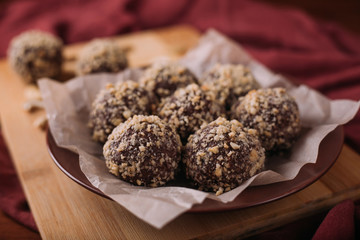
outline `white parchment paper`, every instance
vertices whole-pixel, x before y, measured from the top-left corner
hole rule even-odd
[[[208,197],[225,203],[231,201],[250,185],[263,185],[295,178],[302,166],[308,163],[315,163],[317,158],[319,145],[323,138],[339,125],[344,124],[352,119],[359,109],[360,102],[345,100],[330,100],[319,93],[303,85],[297,87],[293,85],[283,77],[274,73],[252,58],[237,44],[214,30],[209,30],[200,40],[197,46],[188,52],[179,62],[189,68],[198,77],[216,63],[242,63],[249,66],[262,87],[285,87],[298,103],[303,128],[301,137],[293,147],[290,157],[285,158],[277,157],[276,161],[270,161],[267,170],[253,177],[237,188],[220,196],[184,187],[168,187],[150,188],[134,186],[120,180],[108,173],[102,154],[102,146],[92,141],[90,131],[87,127],[88,117],[91,105],[97,93],[108,83],[114,83],[130,79],[137,81],[142,73],[142,69],[129,69],[122,73],[116,74],[98,74],[75,78],[65,83],[61,83],[48,79],[39,80],[39,85],[44,101],[50,128],[56,142],[60,146],[71,150],[79,154],[79,161],[81,169],[92,184],[141,219],[157,228],[161,228],[175,218],[189,209],[196,203],[201,203]]]

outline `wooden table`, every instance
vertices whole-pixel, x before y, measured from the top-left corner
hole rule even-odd
[[[310,186],[299,192],[283,199],[259,206],[240,210],[224,212],[199,214],[191,213],[184,214],[160,230],[154,228],[140,220],[116,203],[101,197],[83,188],[64,175],[52,161],[47,151],[45,139],[45,132],[33,126],[33,121],[44,112],[40,111],[30,114],[22,110],[25,84],[12,72],[6,61],[2,60],[0,64],[0,117],[2,129],[27,198],[40,232],[42,238],[49,239],[116,239],[153,239],[216,238],[243,237],[255,234],[322,211],[345,199],[360,199],[360,156],[347,146],[344,145],[338,160],[327,174]],[[150,60],[158,56],[165,55],[173,59],[180,57],[187,49],[195,45],[200,33],[189,27],[181,26],[160,30],[137,33],[116,38],[120,45],[131,48],[130,57],[130,65],[137,66],[148,64]],[[65,54],[67,59],[73,59],[82,44],[67,47]],[[71,69],[73,63],[69,62],[64,68]]]

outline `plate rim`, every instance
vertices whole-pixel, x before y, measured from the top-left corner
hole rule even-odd
[[[340,125],[327,134],[321,142],[319,147],[317,161],[316,163],[309,163],[303,166],[296,177],[292,180],[274,183],[266,185],[250,187],[244,190],[245,191],[232,201],[227,203],[223,203],[218,201],[207,198],[201,203],[195,204],[186,212],[195,213],[214,212],[234,210],[256,206],[278,200],[293,194],[301,190],[315,182],[331,168],[337,160],[342,148],[344,141],[344,129],[342,125]],[[333,158],[327,161],[330,162],[313,177],[301,182],[301,183],[282,194],[266,199],[261,200],[251,204],[236,204],[236,201],[242,198],[248,192],[258,188],[269,188],[279,185],[289,184],[291,182],[296,180],[300,175],[305,168],[316,168],[321,151],[324,151],[324,142],[328,141],[335,137],[339,137],[336,144],[336,148],[332,149],[333,154]],[[78,184],[90,191],[101,196],[111,200],[113,200],[90,183],[82,171],[80,170],[87,182],[80,180],[66,169],[58,160],[54,153],[54,148],[59,151],[65,152],[72,155],[77,156],[77,162],[79,169],[80,167],[78,154],[74,153],[67,149],[57,146],[57,145],[49,128],[46,129],[46,139],[47,149],[53,161],[56,165],[65,175]],[[260,191],[259,189],[254,191]]]

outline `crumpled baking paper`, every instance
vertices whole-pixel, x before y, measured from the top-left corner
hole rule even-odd
[[[129,184],[118,179],[108,172],[104,162],[101,145],[91,140],[91,133],[87,126],[88,118],[91,104],[99,90],[105,87],[106,83],[114,83],[130,79],[137,81],[141,75],[143,70],[139,69],[130,69],[118,74],[100,74],[78,77],[65,83],[61,83],[48,79],[43,79],[38,82],[42,94],[51,132],[58,146],[69,149],[79,154],[79,161],[81,169],[92,184],[104,193],[144,221],[159,229],[181,214],[190,209],[194,204],[203,202],[207,197],[225,203],[232,201],[246,188],[253,185],[261,185],[294,179],[304,164],[316,162],[320,143],[324,137],[338,126],[346,123],[352,119],[358,111],[360,102],[345,100],[331,100],[304,85],[296,86],[282,76],[274,73],[252,58],[237,44],[214,30],[209,30],[200,40],[197,46],[190,50],[179,62],[190,69],[198,77],[216,63],[242,63],[249,67],[262,87],[285,87],[298,103],[303,129],[301,137],[293,147],[290,156],[285,159],[277,156],[277,161],[269,161],[266,171],[260,173],[250,179],[237,188],[218,196],[213,194],[183,187],[172,186],[155,188],[140,187]],[[78,164],[77,160],[74,164]]]

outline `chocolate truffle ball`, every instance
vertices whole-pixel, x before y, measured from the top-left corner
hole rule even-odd
[[[154,93],[154,95],[160,99],[171,95],[176,89],[187,86],[189,84],[193,83],[197,83],[197,79],[187,68],[182,66],[175,63],[155,63],[149,68],[145,71],[144,75],[140,81],[145,87],[149,91]]]
[[[297,105],[294,98],[288,94],[284,88],[271,88],[269,89],[262,89],[250,91],[246,96],[239,98],[238,103],[233,106],[232,111],[233,117],[241,122],[244,126],[256,129],[259,133],[260,140],[264,148],[268,151],[284,150],[290,148],[298,136],[301,129],[298,106]]]
[[[222,65],[217,63],[212,69],[205,73],[201,80],[202,86],[203,84],[203,89],[211,91],[215,94],[217,99],[228,109],[235,103],[240,96],[247,94],[250,90],[257,89],[260,87],[249,69],[243,65],[239,64],[238,65],[226,64]]]
[[[62,57],[62,49],[63,43],[59,38],[47,33],[36,30],[30,30],[15,37],[11,42],[8,51],[8,56],[10,64],[16,73],[20,75],[25,82],[30,83],[35,82],[40,78],[47,77],[54,78],[58,77],[61,71]]]
[[[77,66],[77,71],[78,75],[83,75],[95,73],[106,72],[115,73],[120,71],[124,69],[128,66],[128,63],[125,51],[119,47],[116,43],[110,40],[104,39],[95,39],[86,45],[82,50],[79,55]]]
[[[263,170],[265,158],[265,151],[258,140],[257,131],[252,129],[243,128],[242,124],[236,120],[229,121],[223,118],[218,119],[203,127],[194,134],[189,137],[189,141],[186,146],[183,160],[186,166],[186,175],[196,183],[200,190],[206,190],[215,191],[217,196],[238,186],[243,182]]]
[[[160,103],[159,108],[158,115],[167,122],[173,125],[181,137],[184,142],[189,135],[193,133],[200,128],[202,124],[208,123],[223,115],[223,110],[216,100],[213,97],[213,95],[208,94],[202,90],[197,84],[191,84],[186,87],[176,90],[172,96],[165,99]]]
[[[108,84],[104,90],[100,91],[92,105],[92,109],[90,113],[89,127],[92,128],[93,139],[100,142],[105,142],[107,137],[115,127],[129,118],[135,115],[149,115],[151,108],[151,98],[146,90],[138,85],[140,84],[133,81],[125,81],[116,85]]]
[[[106,165],[111,173],[123,180],[137,185],[141,185],[153,187],[161,186],[174,178],[175,171],[181,158],[181,144],[179,136],[174,130],[157,116],[146,116],[136,115],[130,119],[116,127],[109,137],[103,148],[104,156],[106,160]]]

